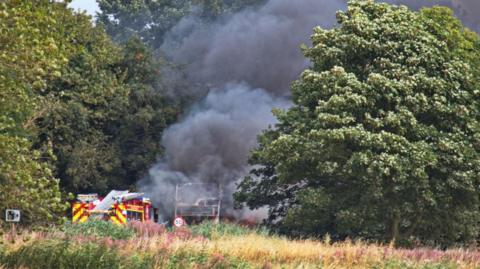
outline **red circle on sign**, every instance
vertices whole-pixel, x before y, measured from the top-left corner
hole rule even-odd
[[[178,217],[174,219],[174,226],[177,227],[181,227],[185,225],[185,222],[183,218],[179,217]]]

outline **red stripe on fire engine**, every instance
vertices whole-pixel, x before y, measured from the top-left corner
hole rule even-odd
[[[85,208],[86,204],[80,204],[80,206],[73,212],[72,216],[75,216],[76,215]]]

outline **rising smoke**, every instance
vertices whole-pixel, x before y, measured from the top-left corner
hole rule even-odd
[[[322,0],[275,0],[256,10],[245,10],[210,25],[199,25],[199,20],[193,16],[186,17],[173,28],[163,48],[172,61],[178,64],[187,64],[187,75],[192,85],[206,85],[209,89],[207,96],[196,104],[192,108],[185,118],[168,129],[163,136],[162,143],[166,150],[166,157],[151,169],[148,177],[141,182],[141,189],[149,193],[156,204],[163,207],[165,213],[171,212],[173,191],[176,183],[191,182],[213,182],[222,184],[224,192],[224,201],[227,206],[231,205],[235,183],[248,172],[247,160],[250,151],[256,144],[256,135],[276,121],[271,112],[272,108],[285,108],[289,105],[285,98],[289,92],[289,85],[308,64],[299,49],[299,45],[308,42],[313,26],[331,27],[335,22],[335,11],[342,7],[342,1]],[[203,190],[195,190],[197,195]]]
[[[226,206],[231,207],[231,195],[235,188],[234,183],[249,170],[246,167],[249,150],[256,145],[256,135],[270,124],[276,122],[271,112],[272,107],[284,108],[288,107],[288,101],[282,98],[275,98],[262,89],[252,89],[246,84],[227,84],[221,88],[211,90],[205,99],[195,105],[184,119],[166,130],[162,141],[167,153],[164,160],[156,164],[149,172],[148,183],[142,181],[142,191],[150,193],[154,203],[162,207],[162,211],[167,213],[172,210],[172,197],[176,184],[191,182],[215,183],[221,186],[225,195]],[[196,185],[187,196],[200,198],[216,197],[200,185]]]
[[[248,9],[219,20],[215,23],[206,25],[194,16],[185,17],[171,30],[162,48],[171,61],[180,65],[186,65],[187,76],[191,85],[190,91],[206,90],[206,96],[195,103],[183,119],[166,130],[162,140],[166,153],[165,157],[150,169],[148,176],[139,183],[140,189],[150,195],[157,206],[162,208],[164,214],[171,214],[174,188],[177,183],[196,182],[218,183],[222,185],[227,205],[231,204],[235,183],[248,172],[247,160],[250,151],[256,144],[256,137],[262,130],[275,123],[275,119],[271,113],[271,108],[287,108],[290,84],[308,65],[299,48],[300,43],[308,43],[313,27],[319,25],[325,28],[332,27],[335,23],[335,12],[346,7],[346,0],[270,0],[262,7],[255,10]],[[463,17],[466,23],[474,29],[478,31],[478,20],[471,14],[478,14],[480,6],[476,1],[460,0],[440,0],[436,1],[418,0],[388,0],[392,3],[409,5],[413,8],[418,8],[422,5],[443,4],[457,8],[456,12]],[[198,189],[194,192],[209,195],[206,190]]]
[[[173,30],[174,36],[179,36],[175,33],[190,32],[190,34],[167,42],[164,48],[175,62],[189,64],[187,72],[192,81],[220,87],[226,83],[243,81],[255,88],[261,88],[275,95],[288,95],[290,84],[305,67],[307,63],[300,50],[298,45],[308,42],[314,26],[331,27],[335,22],[335,12],[344,6],[343,1],[338,0],[271,0],[263,7],[258,10],[247,10],[231,16],[228,20],[192,31],[187,31],[193,27],[198,27],[198,21],[193,17],[185,17]],[[173,50],[171,44],[182,44]]]

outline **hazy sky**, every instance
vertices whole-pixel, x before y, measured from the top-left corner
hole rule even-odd
[[[73,0],[71,4],[69,6],[75,9],[82,9],[87,11],[87,13],[93,16],[94,16],[96,11],[99,11],[98,5],[95,0]]]

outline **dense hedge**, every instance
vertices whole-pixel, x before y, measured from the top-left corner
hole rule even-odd
[[[63,228],[66,235],[69,236],[82,236],[105,237],[109,237],[113,239],[127,239],[132,237],[135,235],[135,231],[129,227],[125,226],[120,226],[115,224],[111,222],[103,221],[89,221],[89,222],[78,224],[66,223]]]
[[[215,238],[226,235],[239,236],[255,233],[261,235],[269,235],[269,230],[263,226],[253,227],[247,227],[232,223],[219,223],[217,224],[208,220],[197,225],[190,226],[189,229],[193,235],[197,235],[205,237],[210,239]]]

